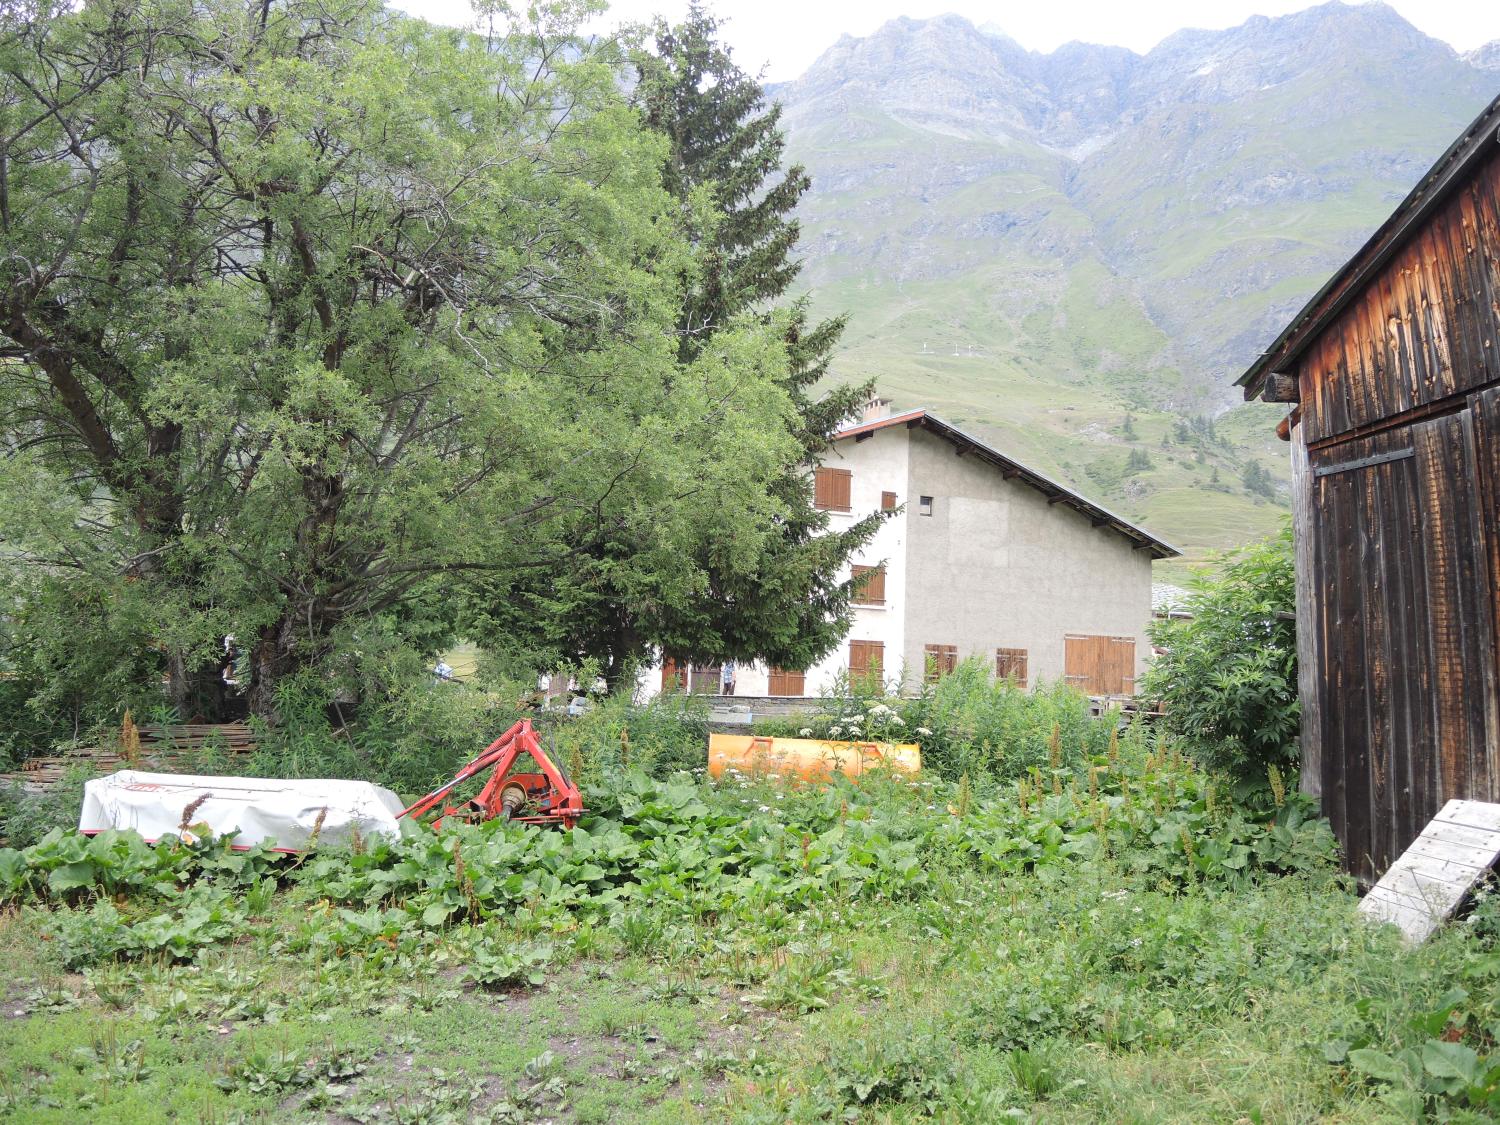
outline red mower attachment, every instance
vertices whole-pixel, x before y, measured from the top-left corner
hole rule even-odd
[[[457,772],[454,778],[403,810],[400,816],[418,818],[435,808],[453,789],[488,769],[493,771],[477,797],[461,805],[446,805],[432,825],[438,829],[448,817],[472,823],[498,818],[531,824],[574,827],[584,812],[580,791],[544,751],[529,719],[520,721],[495,740],[485,751]],[[541,772],[511,772],[520,757],[529,755]]]

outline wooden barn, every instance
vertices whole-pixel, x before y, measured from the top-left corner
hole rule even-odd
[[[1366,883],[1379,877],[1449,797],[1500,802],[1500,705],[1497,701],[1500,567],[1500,104],[1498,97],[1450,148],[1363,248],[1326,284],[1239,381],[1247,397],[1294,404],[1280,431],[1292,443],[1305,789],[1319,796],[1345,851],[1348,868]]]

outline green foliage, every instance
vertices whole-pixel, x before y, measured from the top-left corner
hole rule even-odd
[[[1218,576],[1199,576],[1185,607],[1192,618],[1161,621],[1152,626],[1153,644],[1165,651],[1152,663],[1139,689],[1145,698],[1161,701],[1165,710],[1164,725],[1210,768],[1228,771],[1246,784],[1262,784],[1270,766],[1293,773],[1299,764],[1297,744],[1300,710],[1297,689],[1293,548],[1291,530],[1286,525],[1278,535],[1231,555]]]
[[[409,19],[366,0],[276,0],[255,19],[229,0],[190,5],[107,0],[78,7],[26,3],[0,50],[0,147],[6,152],[0,262],[7,358],[0,396],[6,464],[0,478],[1,587],[24,635],[44,642],[26,675],[48,697],[47,719],[109,713],[167,674],[171,702],[185,717],[227,706],[218,666],[229,634],[243,651],[250,710],[274,720],[280,683],[307,670],[320,682],[345,681],[370,650],[430,652],[462,626],[482,645],[498,634],[551,641],[567,608],[541,596],[501,619],[477,612],[584,554],[610,558],[609,582],[625,596],[676,604],[702,591],[675,565],[683,543],[730,542],[735,527],[773,527],[786,506],[768,487],[798,461],[781,330],[751,317],[721,328],[690,359],[679,355],[674,331],[681,290],[697,269],[683,214],[660,180],[667,143],[646,128],[620,91],[626,63],[615,42],[578,33],[586,5],[489,9],[484,37]],[[640,540],[655,549],[610,554],[610,544]],[[754,543],[734,555],[753,571]]]
[[[27,793],[19,781],[0,789],[0,842],[14,848],[25,847],[38,842],[55,829],[68,829],[76,826],[85,782],[92,773],[88,768],[76,766],[65,771],[61,780],[39,793]]]
[[[1367,997],[1356,1006],[1360,1017],[1348,1031],[1349,1038],[1328,1041],[1322,1049],[1329,1062],[1372,1084],[1391,1108],[1415,1120],[1484,1120],[1500,1112],[1500,955],[1493,953],[1466,961],[1458,976],[1436,1006],[1401,1019],[1401,1006],[1384,996]],[[1383,1049],[1390,1037],[1386,1029],[1392,1023],[1404,1024],[1398,1049]]]
[[[1033,769],[1053,769],[1053,738],[1057,739],[1057,767],[1071,771],[1107,753],[1113,724],[1093,718],[1088,699],[1065,684],[1042,684],[1029,691],[994,677],[986,662],[976,657],[965,660],[948,674],[925,684],[914,699],[893,694],[897,684],[840,682],[816,716],[757,724],[762,733],[859,741],[918,742],[922,748],[923,768],[953,783],[967,775],[972,783],[987,785],[1024,777]],[[1127,736],[1140,742],[1146,732],[1136,730]]]
[[[1242,483],[1247,491],[1266,499],[1275,500],[1275,480],[1264,466],[1257,462],[1247,462],[1242,475]]]
[[[952,807],[958,791],[932,781],[880,780],[784,793],[737,779],[718,789],[683,775],[657,782],[635,772],[614,774],[585,794],[593,814],[571,832],[547,831],[500,821],[371,841],[359,852],[319,850],[286,873],[324,910],[305,925],[290,948],[385,961],[414,953],[430,936],[456,922],[531,917],[547,924],[567,918],[611,924],[642,950],[659,945],[662,931],[644,925],[639,909],[696,919],[750,910],[806,911],[833,900],[913,901],[949,871],[983,871],[994,877],[1030,872],[1052,880],[1076,864],[1110,859],[1160,886],[1240,885],[1262,871],[1322,869],[1333,846],[1325,823],[1307,820],[1300,804],[1289,804],[1271,825],[1246,820],[1219,798],[1203,774],[1164,753],[1141,760],[1092,763],[1083,779],[1059,767],[1045,784],[1038,769],[1012,796]],[[57,833],[25,851],[0,850],[0,901],[96,902],[52,916],[55,945],[69,966],[154,952],[182,959],[234,933],[263,899],[274,854],[259,848],[235,853],[225,840],[188,844],[171,837],[152,847],[130,832],[110,831],[91,838]],[[772,984],[773,1004],[812,1010],[849,982],[848,963],[826,949]],[[486,939],[474,954],[479,979],[493,987],[532,980],[550,957],[544,946],[512,946]],[[133,896],[129,914],[113,905],[114,896]]]

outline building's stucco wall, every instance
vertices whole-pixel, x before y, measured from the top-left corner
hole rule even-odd
[[[905,544],[910,511],[900,511],[884,520],[873,538],[852,560],[856,565],[886,565],[885,600],[884,606],[853,606],[851,629],[841,645],[807,672],[806,689],[810,695],[821,695],[831,690],[840,674],[848,670],[849,639],[883,642],[887,675],[898,673],[905,640],[905,596],[908,572]],[[848,439],[836,442],[824,462],[826,466],[851,470],[850,514],[830,513],[830,530],[840,530],[880,509],[883,491],[895,492],[897,504],[909,506],[906,491],[909,475],[907,430],[903,425],[876,431],[863,441]],[[846,569],[839,576],[846,579],[850,572]]]
[[[854,608],[848,638],[806,673],[807,694],[825,695],[848,666],[848,639],[882,641],[888,679],[905,673],[908,689],[920,682],[924,644],[956,645],[961,658],[978,654],[992,667],[996,647],[1026,648],[1029,683],[1060,680],[1064,674],[1064,634],[1072,633],[1135,637],[1138,675],[1149,651],[1146,628],[1151,619],[1151,556],[1120,534],[1093,526],[1088,517],[1063,504],[1049,505],[1043,494],[1018,480],[1005,480],[999,468],[975,455],[958,456],[954,444],[923,430],[895,424],[860,441],[848,438],[836,442],[824,463],[851,470],[851,513],[830,513],[830,527],[838,530],[880,508],[882,491],[894,491],[903,510],[883,523],[874,538],[853,560],[863,566],[886,562],[886,605]],[[757,664],[737,667],[736,695],[759,696],[768,690],[767,669]],[[642,673],[641,693],[656,695],[661,682],[659,665]],[[919,515],[918,497],[933,496],[933,515]]]
[[[905,595],[905,663],[915,677],[922,670],[924,644],[956,644],[960,658],[979,653],[992,665],[997,646],[1027,649],[1029,682],[1060,680],[1064,673],[1064,637],[1067,632],[1135,637],[1137,674],[1143,670],[1148,647],[1146,628],[1151,619],[1151,556],[1117,533],[1094,527],[1088,517],[1063,504],[1049,505],[1042,493],[1018,480],[1006,481],[999,469],[974,455],[959,456],[953,444],[926,431],[901,429],[909,436],[910,508],[906,548],[908,573],[919,576]],[[918,496],[933,496],[933,515],[916,515]]]

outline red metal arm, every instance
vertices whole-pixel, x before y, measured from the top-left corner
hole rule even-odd
[[[494,741],[485,751],[459,770],[453,779],[413,803],[399,815],[416,818],[425,815],[458,786],[490,768],[492,774],[476,798],[459,807],[448,805],[433,823],[436,829],[449,815],[469,820],[484,820],[499,817],[535,824],[556,824],[572,828],[585,811],[579,790],[543,749],[529,720],[521,720]],[[530,755],[541,773],[511,772],[521,755]]]

